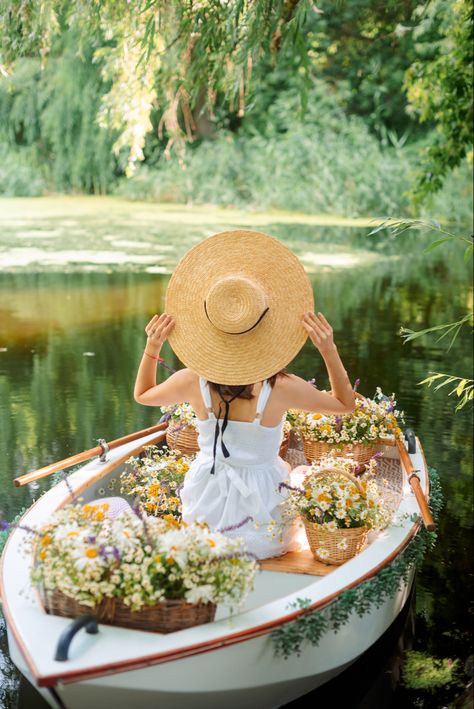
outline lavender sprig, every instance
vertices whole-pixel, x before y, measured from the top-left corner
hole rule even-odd
[[[0,520],[0,531],[16,529],[20,529],[29,533],[42,537],[43,535],[39,531],[32,528],[26,525],[22,524],[15,523],[11,523],[5,520]]]
[[[240,528],[250,521],[253,521],[253,517],[249,516],[237,524],[217,529],[216,531],[220,533],[225,533],[227,532],[236,530]]]
[[[287,484],[288,483],[281,482],[278,487],[279,492],[281,492],[281,489],[284,488],[288,489],[288,490],[296,492],[303,495],[305,494],[304,490],[292,486]]]
[[[132,510],[137,517],[142,523],[144,531],[144,534],[147,544],[152,547],[154,546],[150,536],[147,524],[141,510],[140,509],[139,505],[132,506]]]
[[[360,378],[357,378],[354,383],[353,388],[354,393],[357,389],[360,383]]]
[[[227,554],[212,557],[212,561],[219,561],[231,559],[236,558],[250,558],[255,560],[259,560],[257,556],[251,552],[247,551],[241,552],[231,552]]]
[[[78,499],[76,494],[72,488],[72,487],[68,478],[68,477],[64,471],[60,471],[59,470],[60,476],[65,483],[67,487],[71,497],[71,502],[76,502]]]

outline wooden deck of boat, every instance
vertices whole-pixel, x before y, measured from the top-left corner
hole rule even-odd
[[[306,574],[314,576],[323,576],[329,573],[333,570],[339,567],[327,565],[317,560],[313,555],[310,549],[304,549],[300,551],[289,552],[281,556],[264,559],[259,562],[262,570],[289,573],[293,573]]]

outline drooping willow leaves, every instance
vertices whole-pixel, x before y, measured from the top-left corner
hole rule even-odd
[[[103,98],[99,114],[99,123],[120,132],[114,146],[116,153],[124,146],[130,149],[128,171],[132,173],[138,160],[142,160],[146,133],[151,129],[150,112],[156,106],[161,108],[160,135],[165,128],[168,139],[165,155],[174,147],[180,153],[186,140],[192,140],[195,127],[193,111],[198,104],[211,115],[219,91],[232,109],[243,115],[249,93],[253,66],[262,59],[292,53],[302,66],[308,62],[305,28],[309,16],[314,19],[316,9],[310,0],[204,0],[200,2],[173,0],[164,3],[157,0],[93,0],[89,2],[66,3],[62,0],[37,0],[33,2],[0,0],[0,13],[3,29],[2,61],[7,71],[8,63],[22,56],[40,55],[46,62],[57,34],[73,30],[79,35],[78,48],[90,42],[96,45],[96,57],[102,62],[104,79],[110,82],[110,89]]]

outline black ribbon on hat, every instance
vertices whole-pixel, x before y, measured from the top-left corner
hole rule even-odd
[[[216,455],[219,432],[221,435],[221,447],[224,458],[228,458],[230,454],[223,440],[223,435],[227,427],[229,413],[230,403],[239,396],[245,389],[245,384],[234,396],[227,400],[223,397],[219,387],[218,390],[221,401],[219,404],[219,411],[216,420],[213,448],[213,462],[210,474],[215,474]],[[222,403],[225,407],[225,411],[221,428],[219,428],[219,423],[222,411]]]

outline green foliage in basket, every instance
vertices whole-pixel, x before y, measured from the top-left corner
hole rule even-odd
[[[332,604],[322,610],[311,610],[310,599],[299,598],[288,607],[302,611],[298,618],[272,632],[270,636],[275,654],[282,657],[287,658],[293,654],[300,655],[303,644],[308,643],[317,647],[322,636],[328,632],[336,632],[351,619],[354,612],[361,617],[382,605],[387,599],[392,598],[407,581],[414,565],[420,565],[427,551],[433,548],[437,537],[436,533],[428,532],[421,522],[417,533],[399,555],[390,563],[369,579],[342,592]],[[443,496],[437,471],[428,467],[430,483],[430,500],[429,505],[434,519],[436,520],[443,505]]]
[[[401,430],[398,425],[399,420],[404,423],[404,412],[396,409],[395,393],[390,396],[387,401],[382,398],[384,396],[380,387],[377,388],[373,399],[356,399],[354,411],[349,414],[341,415],[324,415],[320,413],[303,412],[297,418],[296,426],[300,435],[308,440],[316,442],[329,443],[342,448],[345,444],[354,443],[362,443],[367,444],[374,443],[380,439],[393,439],[401,436]]]
[[[211,532],[205,524],[181,524],[171,517],[164,519],[143,516],[127,510],[114,518],[107,517],[107,503],[97,505],[69,505],[54,513],[49,523],[28,538],[35,560],[32,571],[32,582],[49,590],[57,590],[87,606],[94,607],[105,598],[117,598],[134,611],[167,599],[183,599],[191,603],[203,602],[226,603],[233,609],[240,608],[253,585],[257,564],[245,551],[242,540]]]
[[[127,461],[125,471],[120,475],[121,487],[121,493],[133,496],[141,508],[148,514],[161,517],[171,515],[177,519],[181,518],[182,509],[179,491],[194,456],[187,456],[175,451],[170,450],[166,447],[148,446],[144,450],[146,455],[142,458],[131,458]]]

